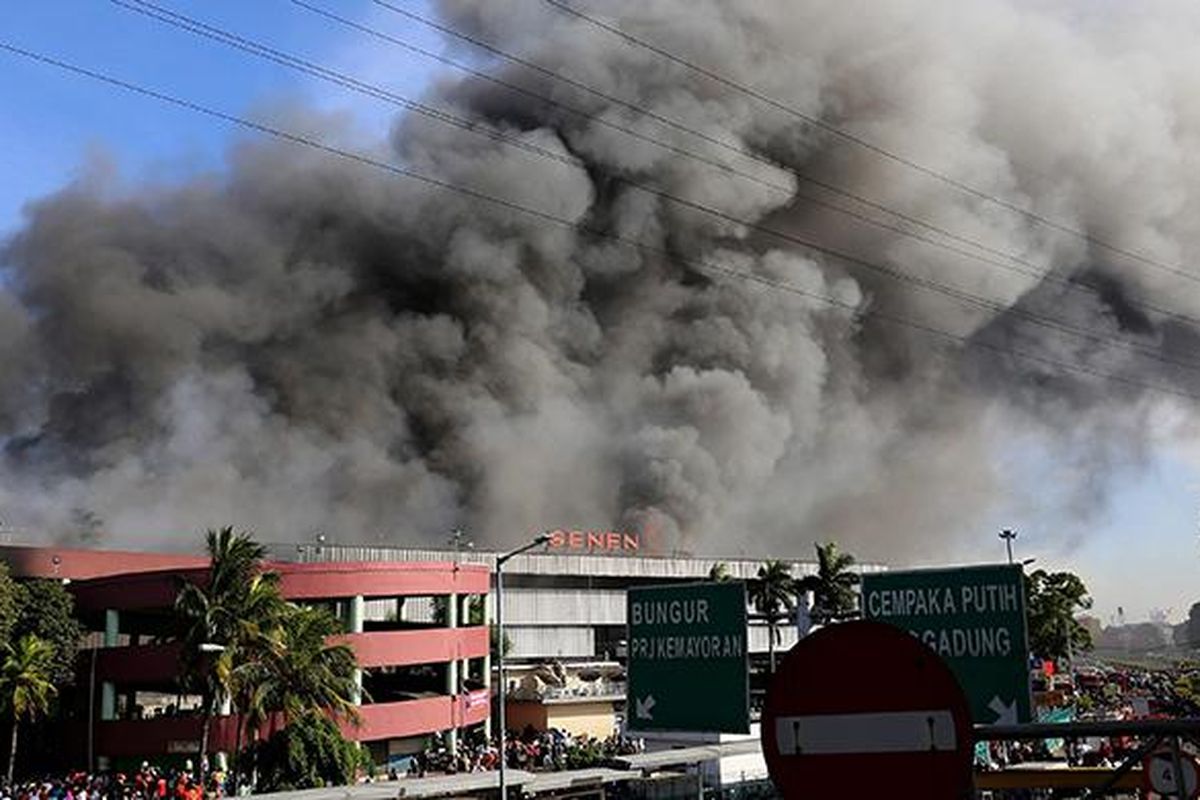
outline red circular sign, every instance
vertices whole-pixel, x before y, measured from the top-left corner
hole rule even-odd
[[[903,630],[877,622],[857,621],[825,627],[796,644],[785,657],[771,683],[762,717],[762,747],[772,780],[786,800],[837,796],[854,797],[910,797],[925,800],[958,800],[971,796],[973,741],[968,702],[951,671],[935,652]]]

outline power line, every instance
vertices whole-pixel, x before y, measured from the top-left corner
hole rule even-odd
[[[81,66],[0,40],[0,50],[162,102],[254,131],[295,145],[302,146],[444,190],[453,192],[589,235],[617,242],[628,247],[661,257],[670,262],[686,264],[702,272],[713,273],[754,283],[817,301],[861,316],[862,310],[853,303],[807,290],[786,282],[705,260],[685,257],[664,248],[653,246],[629,237],[603,230],[482,191],[426,175],[418,171],[320,141],[309,136],[259,122],[125,80],[97,70]],[[982,349],[1067,371],[1091,376],[1152,392],[1199,400],[1199,395],[1175,387],[1152,384],[1085,365],[1062,362],[1048,357],[974,339],[931,325],[882,311],[873,311],[872,318],[920,331],[968,347]]]
[[[898,282],[907,283],[987,311],[1010,314],[1042,327],[1105,345],[1113,344],[1145,355],[1153,360],[1191,370],[1200,371],[1200,364],[1171,358],[1150,347],[1087,330],[1017,307],[1012,307],[941,282],[916,276],[770,227],[673,194],[628,177],[617,175],[614,180],[677,204],[772,237],[872,271]],[[205,37],[381,100],[396,104],[458,128],[518,147],[525,151],[575,167],[578,162],[559,153],[398,95],[373,84],[369,84],[222,29],[161,7],[147,0],[109,0],[115,4],[173,26]]]
[[[865,138],[776,100],[761,92],[693,62],[611,24],[577,9],[562,0],[542,0],[562,12],[619,37],[630,45],[642,48],[720,84],[742,93],[839,138],[863,148],[879,156],[919,172],[970,195],[1017,214],[1030,221],[1083,240],[1089,244],[1190,280],[1200,281],[1200,277],[1180,266],[1171,265],[1108,242],[1087,232],[1045,216],[1029,208],[1007,200],[876,144]]]
[[[113,4],[172,26],[209,39],[342,87],[398,106],[451,126],[510,145],[542,157],[559,161],[567,166],[579,167],[580,163],[577,159],[507,134],[474,120],[459,116],[342,73],[212,25],[144,0],[108,0]]]
[[[853,218],[868,224],[948,251],[971,259],[1074,291],[1099,294],[1103,287],[1089,279],[1055,275],[1031,260],[945,228],[794,168],[776,162],[741,144],[719,138],[599,89],[505,50],[481,39],[384,0],[371,0],[375,4],[420,24],[468,43],[507,61],[647,117],[676,130],[687,133],[773,169],[784,170],[799,180],[950,240],[981,251],[974,252],[827,201],[689,150],[653,138],[600,116],[468,66],[329,11],[304,0],[289,0],[295,5],[507,89],[536,99],[620,132],[773,190]],[[1143,300],[1128,298],[1129,305],[1169,318],[1200,325],[1200,318]],[[981,253],[988,253],[1004,260],[992,259]],[[1200,282],[1200,276],[1184,275]]]

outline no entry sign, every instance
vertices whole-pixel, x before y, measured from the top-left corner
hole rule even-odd
[[[800,641],[786,656],[771,683],[762,719],[762,747],[771,777],[786,800],[822,797],[910,797],[925,800],[959,800],[970,796],[973,748],[968,703],[952,672],[932,649],[903,631],[884,623],[857,621],[827,627]]]

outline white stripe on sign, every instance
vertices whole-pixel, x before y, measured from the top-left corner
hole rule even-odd
[[[780,755],[839,754],[949,751],[956,750],[956,731],[952,713],[948,710],[821,715],[782,717],[776,719],[776,737]]]

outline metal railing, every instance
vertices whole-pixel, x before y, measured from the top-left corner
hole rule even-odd
[[[976,726],[975,741],[1015,741],[1039,739],[1053,739],[1072,740],[1101,737],[1129,737],[1141,740],[1140,745],[1134,748],[1114,770],[1092,771],[1097,782],[1095,786],[1087,787],[1081,797],[1092,798],[1128,790],[1119,784],[1150,755],[1158,751],[1165,745],[1169,751],[1175,786],[1185,787],[1185,777],[1182,765],[1182,746],[1184,742],[1200,749],[1200,718],[1156,720],[1105,720],[1062,723],[1033,723],[1029,724]],[[1050,783],[1037,785],[1035,775],[1030,773],[1031,781],[1022,788],[1052,788]]]

